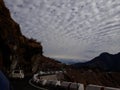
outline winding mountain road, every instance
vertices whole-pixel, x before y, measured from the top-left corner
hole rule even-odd
[[[21,79],[23,80],[17,79],[12,79],[10,80],[11,84],[13,90],[46,90],[48,89],[41,88],[37,86],[35,86],[35,85],[31,83],[31,81],[30,76],[29,78]]]
[[[32,80],[31,78],[29,81],[29,85],[30,85],[37,89],[42,90],[49,90],[35,85],[31,82]]]

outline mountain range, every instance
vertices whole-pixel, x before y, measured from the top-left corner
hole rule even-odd
[[[97,68],[101,70],[108,71],[120,71],[120,53],[116,54],[110,54],[106,52],[103,53],[91,60],[87,62],[83,63],[77,63],[72,65],[73,67],[78,68]]]

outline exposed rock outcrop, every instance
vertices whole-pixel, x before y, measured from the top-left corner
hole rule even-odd
[[[17,68],[22,68],[26,71],[28,71],[32,70],[33,67],[33,72],[36,72],[37,68],[39,67],[41,62],[39,61],[42,59],[44,59],[45,62],[45,57],[41,54],[43,54],[41,43],[37,42],[33,39],[29,39],[27,38],[23,35],[22,34],[20,30],[20,26],[11,18],[9,10],[6,8],[4,3],[3,0],[0,0],[0,67],[3,69],[7,70],[11,70]],[[36,62],[39,62],[39,64],[36,68],[34,67]],[[33,57],[40,58],[36,60],[32,59],[32,58],[35,58]],[[50,62],[52,61],[48,58],[46,59]],[[56,64],[56,61],[52,60],[54,61],[53,63],[55,62]],[[39,56],[35,56],[37,55],[39,54]],[[32,60],[31,62],[31,58]]]

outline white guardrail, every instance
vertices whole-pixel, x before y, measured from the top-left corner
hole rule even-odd
[[[30,79],[29,82],[30,85],[38,89],[43,90],[49,90],[44,88],[43,88],[39,86],[32,83],[32,79]]]
[[[47,80],[38,78],[39,76],[38,75],[40,74],[36,73],[38,74],[34,74],[32,81],[31,79],[29,83],[33,86],[42,90],[49,90],[47,89],[42,88],[40,87],[54,88],[58,88],[56,89],[58,90],[120,90],[120,88],[105,87],[105,86],[94,85],[90,84],[85,87],[84,84],[72,82],[61,81],[53,80]],[[53,89],[53,90],[57,90],[55,89]],[[31,83],[32,82],[34,83]]]

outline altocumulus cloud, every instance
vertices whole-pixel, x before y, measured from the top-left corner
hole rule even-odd
[[[44,55],[55,58],[76,59],[80,61],[90,60],[99,54],[103,52],[116,53],[120,51],[120,0],[30,0],[5,0],[5,2],[7,6],[10,10],[13,18],[20,24],[22,32],[24,35],[30,38],[34,38],[42,42],[44,50]]]

